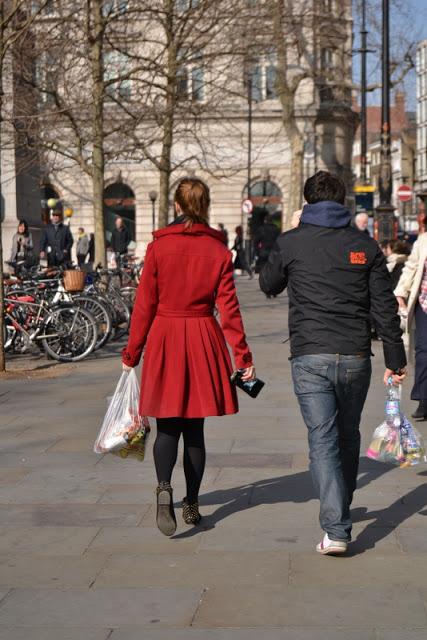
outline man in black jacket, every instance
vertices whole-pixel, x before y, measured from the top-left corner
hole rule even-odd
[[[112,233],[111,246],[116,255],[116,260],[120,261],[120,257],[127,254],[128,250],[128,246],[131,240],[129,232],[122,218],[118,217],[115,221],[115,228]]]
[[[378,333],[382,340],[386,367],[385,381],[391,376],[397,385],[405,378],[406,357],[402,340],[396,300],[393,295],[384,256],[376,242],[351,226],[351,213],[344,207],[345,187],[341,179],[327,172],[320,172],[307,180],[304,189],[305,204],[299,226],[279,237],[260,276],[260,288],[268,295],[279,294],[288,286],[292,373],[295,390],[308,431],[311,474],[320,499],[320,524],[325,533],[316,551],[325,554],[345,553],[351,534],[350,506],[357,479],[360,444],[359,424],[370,381],[371,372],[370,315],[374,318]]]
[[[47,256],[48,266],[66,266],[71,260],[71,249],[73,245],[73,237],[69,227],[63,224],[62,219],[62,212],[58,209],[53,211],[52,216],[52,222],[46,225],[43,231],[40,247],[41,252],[39,257],[44,258]]]

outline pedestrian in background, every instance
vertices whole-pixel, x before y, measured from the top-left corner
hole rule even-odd
[[[393,291],[396,288],[403,270],[405,264],[411,252],[411,249],[407,243],[401,240],[389,240],[385,253],[387,262],[387,267],[391,277]]]
[[[354,224],[355,228],[369,236],[370,235],[368,227],[369,225],[369,218],[368,214],[364,212],[357,213],[354,219]]]
[[[356,486],[360,451],[360,419],[369,387],[371,374],[371,341],[369,316],[373,315],[383,345],[386,368],[384,380],[392,376],[394,383],[400,383],[405,375],[406,358],[397,308],[384,256],[376,242],[351,226],[351,214],[345,206],[345,185],[340,178],[322,170],[307,180],[304,189],[305,205],[297,228],[281,235],[260,275],[260,285],[265,294],[278,294],[288,287],[289,303],[289,326],[293,383],[303,418],[308,430],[311,475],[320,499],[320,523],[325,534],[316,549],[321,554],[340,554],[346,552],[352,529],[350,507]]]
[[[243,231],[243,227],[240,225],[235,228],[236,234],[232,250],[236,252],[236,256],[234,262],[234,269],[237,270],[246,271],[251,279],[253,278],[253,273],[251,268],[248,263],[246,258],[244,246]]]
[[[21,219],[18,224],[17,231],[13,236],[12,241],[12,245],[10,261],[15,264],[14,271],[17,272],[16,263],[21,263],[28,267],[34,265],[34,257],[33,250],[34,246],[32,236],[29,230],[27,220]]]
[[[115,254],[116,260],[117,265],[119,266],[121,257],[128,253],[128,247],[131,240],[129,232],[122,218],[118,217],[115,221],[115,228],[112,233],[111,245],[112,249]]]
[[[274,223],[272,217],[266,214],[263,224],[259,226],[253,238],[257,256],[256,269],[259,272],[268,259],[270,252],[274,245],[276,240],[280,234],[280,231]]]
[[[157,417],[157,435],[153,451],[158,481],[157,494],[157,525],[162,533],[171,537],[176,529],[171,480],[177,457],[178,443],[182,434],[184,442],[184,468],[187,490],[183,503],[183,517],[186,524],[197,524],[200,520],[198,497],[205,466],[204,420],[208,416],[219,416],[236,413],[238,409],[236,390],[229,378],[233,371],[226,340],[233,351],[235,367],[244,370],[243,380],[253,380],[255,376],[252,355],[247,344],[234,283],[231,254],[224,245],[222,233],[208,226],[209,188],[199,179],[186,178],[179,183],[175,195],[175,210],[178,217],[171,225],[154,233],[154,241],[148,246],[133,313],[128,343],[122,354],[123,368],[136,367],[146,344],[141,385],[140,414]],[[219,311],[221,327],[214,316],[215,306]]]
[[[412,252],[403,268],[401,276],[394,292],[397,298],[402,315],[405,320],[406,331],[409,335],[408,340],[410,353],[415,346],[415,379],[411,394],[411,399],[419,402],[417,409],[411,417],[421,420],[427,420],[427,233],[421,233],[413,246]]]
[[[69,226],[63,224],[61,209],[55,209],[52,214],[52,221],[44,227],[40,247],[41,249],[40,258],[47,258],[48,266],[56,267],[60,266],[65,267],[70,263],[71,253],[71,249],[73,245],[73,238]]]
[[[223,223],[218,223],[218,229],[223,235],[224,239],[224,243],[227,248],[228,248],[229,239],[228,232]]]
[[[85,263],[87,256],[89,252],[89,239],[83,227],[78,228],[78,239],[76,247],[78,266],[80,266]]]

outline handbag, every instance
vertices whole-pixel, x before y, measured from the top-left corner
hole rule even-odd
[[[249,395],[250,397],[255,398],[257,397],[262,389],[265,385],[265,382],[258,378],[250,381],[243,381],[241,376],[245,373],[245,369],[239,369],[234,372],[230,378],[232,383]]]

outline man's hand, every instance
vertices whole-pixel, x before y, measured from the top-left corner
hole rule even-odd
[[[244,374],[243,372],[241,380],[245,382],[247,381],[251,381],[255,379],[256,377],[256,373],[255,368],[256,367],[253,366],[246,368]]]
[[[127,365],[124,363],[122,363],[122,368],[124,372],[128,372],[132,370],[133,367],[131,367]]]
[[[386,386],[390,383],[388,382],[390,377],[392,378],[392,384],[395,386],[401,385],[404,379],[405,379],[407,375],[407,371],[406,367],[402,369],[397,373],[393,372],[393,370],[389,369],[385,369],[384,379],[384,383]]]

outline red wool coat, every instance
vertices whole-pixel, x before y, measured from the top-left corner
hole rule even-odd
[[[176,224],[154,232],[154,241],[148,246],[143,270],[134,306],[128,343],[122,354],[123,363],[133,367],[138,364],[145,345],[145,351],[141,385],[140,414],[156,417],[181,417],[190,418],[214,416],[236,413],[238,409],[236,391],[230,380],[232,366],[226,343],[226,339],[232,350],[236,368],[246,368],[252,364],[252,355],[247,344],[234,283],[231,254],[225,246],[222,233],[202,224],[195,224],[187,231],[184,224]],[[214,316],[215,306],[219,311],[221,327]]]

